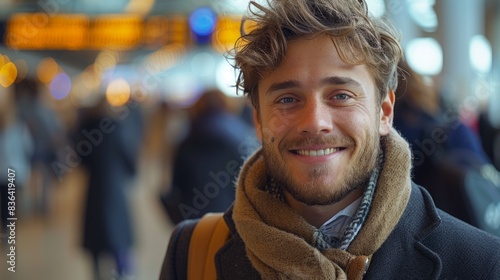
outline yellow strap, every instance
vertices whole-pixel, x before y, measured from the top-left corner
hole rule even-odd
[[[223,218],[222,219],[223,213],[206,213],[199,221],[193,232],[190,242],[188,257],[188,264],[187,279],[190,280],[215,280],[216,278],[215,260],[214,259],[217,252],[225,243],[229,236],[229,230]]]

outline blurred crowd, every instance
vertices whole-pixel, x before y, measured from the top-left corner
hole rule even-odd
[[[145,184],[152,185],[158,197],[150,203],[157,203],[163,211],[165,224],[174,224],[186,218],[198,217],[209,211],[221,211],[229,206],[234,198],[233,182],[243,160],[259,145],[254,135],[249,108],[243,98],[232,98],[215,89],[208,89],[189,107],[163,101],[147,106],[132,100],[120,107],[111,106],[104,94],[86,101],[86,107],[76,108],[70,114],[61,108],[53,98],[43,90],[43,85],[34,80],[26,79],[0,95],[0,154],[2,170],[15,169],[16,217],[45,219],[53,214],[52,194],[59,186],[65,186],[64,179],[76,169],[82,170],[85,175],[86,188],[85,195],[82,199],[81,234],[80,247],[86,252],[93,271],[94,279],[104,279],[108,272],[103,272],[103,259],[111,258],[114,264],[113,273],[125,277],[135,274],[137,262],[133,253],[136,242],[136,228],[130,203],[130,188]],[[2,231],[2,246],[5,250],[9,233],[6,227],[9,216],[6,205],[9,201],[7,172],[3,172],[0,178],[0,207]],[[137,183],[139,172],[143,172],[144,182]]]

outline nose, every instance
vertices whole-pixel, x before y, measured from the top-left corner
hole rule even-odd
[[[331,113],[330,109],[327,104],[326,104],[320,100],[313,99],[315,100],[308,100],[303,108],[298,121],[297,126],[298,132],[302,134],[317,135],[331,132],[333,128],[333,117]]]

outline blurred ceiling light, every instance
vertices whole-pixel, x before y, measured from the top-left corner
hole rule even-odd
[[[98,50],[103,49],[128,50],[136,48],[142,42],[143,30],[143,18],[140,16],[132,14],[104,14],[98,16],[93,19],[93,28],[91,28],[89,35],[91,39],[87,45],[89,48]]]
[[[492,47],[490,43],[487,38],[482,35],[476,35],[471,38],[469,49],[469,56],[470,62],[474,70],[480,73],[486,74],[490,72],[492,68]]]
[[[213,48],[222,53],[226,52],[230,50],[234,47],[235,43],[240,36],[241,30],[240,31],[242,17],[238,16],[219,16],[216,28],[214,33],[212,37],[212,44]]]
[[[58,100],[60,100],[68,96],[70,92],[72,87],[72,83],[70,78],[66,73],[62,72],[58,74],[52,79],[52,80],[50,84],[50,92],[53,97]]]
[[[111,106],[118,107],[125,105],[129,100],[131,96],[131,88],[129,84],[124,78],[118,78],[110,82],[106,90],[106,99]]]
[[[408,63],[410,67],[418,73],[425,76],[430,75],[436,75],[440,73],[442,69],[443,65],[443,52],[441,47],[435,39],[431,38],[417,38],[408,42],[406,49],[406,54]]]
[[[56,61],[52,58],[49,57],[44,59],[39,63],[37,70],[37,75],[40,81],[47,84],[51,82],[51,81],[56,75],[59,71],[60,71],[59,66]]]
[[[216,25],[217,17],[216,13],[209,7],[200,7],[191,12],[189,19],[189,25],[193,34],[193,38],[196,43],[204,44],[210,42],[211,37],[214,31]]]
[[[216,85],[222,92],[228,96],[233,97],[238,96],[236,88],[234,87],[236,79],[235,69],[224,59],[218,64],[215,75],[215,81]]]
[[[125,9],[125,12],[137,14],[145,16],[146,15],[151,11],[155,3],[155,0],[130,0]]]
[[[418,25],[425,31],[432,32],[436,30],[438,25],[438,20],[437,15],[433,7],[435,4],[435,0],[406,0],[408,5],[409,13],[411,17],[415,22]]]
[[[0,83],[4,88],[8,87],[13,84],[16,79],[17,75],[17,69],[13,62],[7,62],[1,67],[0,72]]]
[[[384,15],[386,11],[386,8],[384,0],[366,0],[366,3],[371,14],[375,17],[380,17]]]

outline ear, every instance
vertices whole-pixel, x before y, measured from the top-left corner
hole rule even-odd
[[[262,133],[261,124],[257,109],[254,106],[253,108],[253,120],[256,131],[256,134],[260,141],[262,141]]]
[[[380,112],[379,133],[380,136],[384,136],[389,134],[391,130],[393,121],[393,112],[395,100],[395,94],[393,90],[390,90],[384,99],[381,104]]]

